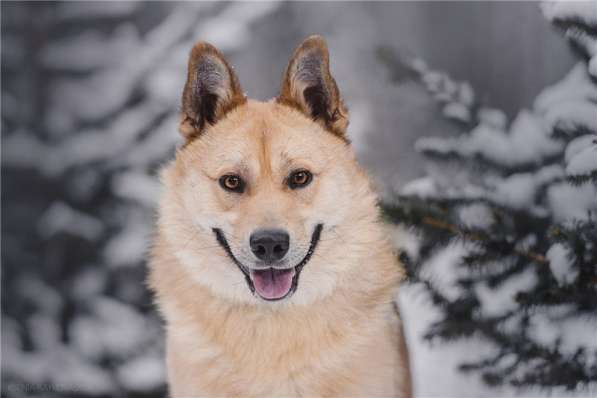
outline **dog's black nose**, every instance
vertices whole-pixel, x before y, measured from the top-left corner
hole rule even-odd
[[[267,263],[270,263],[281,260],[286,254],[289,248],[289,235],[285,231],[279,230],[258,230],[251,234],[250,239],[250,246],[252,251],[257,258]]]

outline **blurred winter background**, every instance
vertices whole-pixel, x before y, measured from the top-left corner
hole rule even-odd
[[[2,2],[2,125],[2,397],[105,396],[157,397],[166,395],[161,324],[144,283],[146,271],[144,258],[159,188],[155,172],[181,142],[175,126],[188,53],[195,40],[208,40],[222,50],[236,68],[247,95],[264,100],[276,95],[283,70],[293,48],[307,35],[319,33],[329,41],[333,72],[351,112],[350,136],[360,160],[378,182],[380,192],[389,202],[403,191],[429,197],[432,191],[423,152],[450,152],[449,146],[424,141],[415,148],[416,140],[428,136],[451,139],[479,124],[504,132],[512,118],[518,120],[518,135],[537,133],[535,120],[520,109],[540,113],[548,101],[534,100],[545,88],[559,81],[578,63],[559,99],[592,98],[578,117],[588,125],[582,137],[597,130],[595,82],[597,60],[589,77],[586,62],[596,51],[597,3],[576,3],[559,9],[541,8],[538,3],[482,2],[367,3],[311,2],[180,3],[172,2]],[[480,360],[496,346],[473,333],[454,342],[424,339],[430,325],[442,318],[436,297],[430,298],[418,272],[399,298],[406,321],[417,397],[594,396],[597,370],[597,324],[588,319],[567,332],[588,347],[582,371],[554,384],[530,381],[525,389],[465,370],[461,363]],[[590,25],[585,53],[573,54],[562,34],[552,24],[559,14]],[[436,271],[434,279],[450,284],[450,263],[463,254],[462,247],[453,245],[431,259],[426,272]],[[491,289],[475,292],[498,312],[530,283],[527,276],[494,300]],[[523,189],[537,179],[517,179],[506,188],[507,199],[524,209],[535,205],[518,197],[538,195]],[[583,190],[583,201],[559,201],[564,213],[597,208],[594,184]],[[525,138],[508,143],[514,148],[535,147],[551,160],[565,148]],[[481,135],[481,141],[509,153],[507,144]],[[565,244],[540,259],[565,258]],[[409,254],[418,246],[416,235],[406,234]],[[597,168],[595,151],[580,166]],[[470,153],[483,154],[484,147],[463,145]],[[517,152],[498,160],[516,163]],[[591,147],[586,139],[575,147]]]

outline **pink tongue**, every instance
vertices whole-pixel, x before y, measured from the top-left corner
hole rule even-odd
[[[264,270],[251,270],[250,274],[256,291],[263,299],[278,299],[283,297],[288,293],[291,288],[292,282],[295,272],[294,268],[290,269],[280,270],[271,268]]]

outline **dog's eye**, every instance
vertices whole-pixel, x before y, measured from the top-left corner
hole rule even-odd
[[[239,193],[243,192],[245,187],[245,183],[240,176],[231,174],[222,176],[219,180],[220,186],[224,189],[228,191]]]
[[[288,178],[288,186],[292,189],[301,188],[306,186],[310,183],[312,179],[312,175],[309,171],[305,170],[297,170],[292,172]]]

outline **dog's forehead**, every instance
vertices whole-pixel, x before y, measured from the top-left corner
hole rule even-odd
[[[265,103],[250,101],[235,111],[211,129],[206,138],[204,148],[209,158],[218,164],[238,165],[244,168],[256,168],[271,167],[275,169],[283,168],[295,162],[322,163],[329,157],[326,142],[330,140],[329,133],[325,131],[316,124],[285,106],[279,105],[272,102]]]

